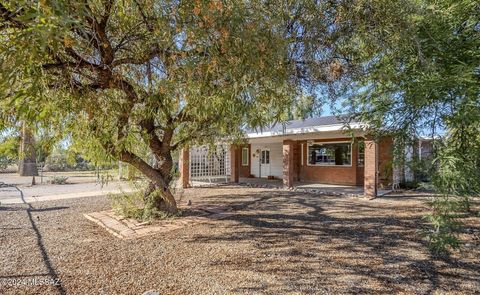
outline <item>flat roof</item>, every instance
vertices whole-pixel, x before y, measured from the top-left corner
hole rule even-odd
[[[252,138],[278,136],[292,134],[301,134],[318,132],[337,131],[343,130],[348,119],[348,116],[324,116],[320,117],[310,118],[303,120],[293,120],[282,123],[273,124],[264,128],[259,128],[246,130],[246,134],[248,138]],[[358,122],[350,120],[350,127],[356,129],[361,129],[361,124]]]

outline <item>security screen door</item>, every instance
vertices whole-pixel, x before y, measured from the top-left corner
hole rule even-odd
[[[260,162],[261,176],[265,178],[269,176],[271,172],[270,169],[270,150],[268,149],[262,149],[261,152]]]

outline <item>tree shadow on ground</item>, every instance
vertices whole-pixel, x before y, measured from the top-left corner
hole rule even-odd
[[[277,283],[268,285],[264,284],[242,288],[236,288],[231,292],[247,292],[280,293],[299,292],[307,294],[315,294],[323,292],[348,293],[411,292],[426,294],[433,294],[439,290],[462,291],[459,286],[462,281],[480,285],[480,265],[451,258],[445,259],[431,256],[419,232],[425,225],[422,216],[421,210],[412,209],[412,204],[402,207],[399,199],[395,198],[395,202],[385,203],[388,199],[374,202],[361,199],[324,196],[292,192],[272,191],[245,195],[225,196],[212,196],[212,201],[224,200],[238,213],[225,219],[230,222],[228,234],[214,236],[198,234],[187,241],[193,243],[227,243],[235,247],[235,243],[249,243],[253,248],[253,253],[246,257],[229,257],[211,264],[235,270],[247,270],[276,278]],[[420,200],[417,206],[422,207]]]
[[[56,290],[60,294],[67,294],[59,278],[56,270],[52,264],[44,243],[42,235],[36,223],[32,213],[37,212],[42,212],[58,210],[63,210],[69,208],[64,206],[56,207],[50,207],[46,208],[36,209],[29,203],[25,201],[24,195],[21,189],[14,185],[9,185],[18,191],[23,204],[27,208],[21,208],[26,211],[27,215],[31,228],[35,234],[38,249],[42,257],[43,263],[48,273],[38,274],[13,274],[6,276],[0,276],[0,278],[4,278],[8,279],[15,278],[23,278],[43,276],[47,276],[51,279]],[[0,208],[0,212],[2,209],[9,210],[6,208]],[[17,207],[13,210],[17,210],[20,208]],[[3,183],[2,186],[6,186]]]

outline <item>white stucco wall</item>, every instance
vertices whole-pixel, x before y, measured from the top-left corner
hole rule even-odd
[[[251,146],[252,157],[251,160],[251,174],[258,178],[259,174],[259,153],[256,151],[265,148],[270,149],[270,171],[269,175],[261,175],[262,178],[266,177],[270,175],[274,176],[281,179],[283,174],[283,156],[282,152],[283,148],[282,142],[277,143],[264,143],[258,144],[252,143]]]

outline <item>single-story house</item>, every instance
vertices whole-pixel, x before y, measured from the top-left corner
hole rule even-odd
[[[311,182],[358,186],[363,186],[365,196],[376,196],[378,187],[392,185],[392,169],[393,139],[389,136],[376,141],[367,136],[364,126],[358,122],[350,122],[348,132],[344,123],[337,116],[325,116],[310,119],[289,121],[284,124],[276,124],[268,128],[253,130],[247,130],[245,135],[247,143],[241,146],[230,146],[228,161],[230,162],[228,174],[231,182],[238,182],[240,177],[247,177],[283,179],[284,186],[291,187],[297,182]],[[186,188],[189,184],[189,150],[184,149],[181,154],[179,166],[180,166],[181,183]]]

